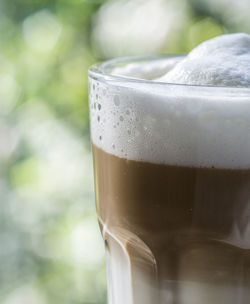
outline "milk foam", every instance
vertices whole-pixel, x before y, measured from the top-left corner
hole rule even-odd
[[[229,168],[250,168],[250,93],[248,89],[234,88],[218,88],[175,85],[150,81],[134,81],[125,78],[136,76],[151,79],[153,75],[157,75],[157,70],[159,66],[159,60],[152,60],[146,68],[147,63],[140,65],[144,68],[140,70],[139,65],[125,66],[124,71],[126,76],[121,79],[117,78],[96,80],[95,77],[90,77],[90,97],[91,129],[92,143],[107,152],[122,158],[139,161],[144,161],[154,163],[206,167]],[[158,74],[164,74],[167,69],[173,76],[176,67],[182,63],[176,58],[177,65],[165,64]],[[250,70],[249,75],[235,79],[226,78],[228,83],[243,83],[243,79],[247,82],[250,75]],[[242,42],[237,54],[237,46],[232,46],[235,56],[241,56],[245,59]],[[200,48],[199,54],[205,54],[207,49],[204,43]],[[216,53],[216,48],[213,43],[210,51]],[[122,75],[122,68],[118,68],[116,74]],[[194,51],[189,56],[196,56]],[[234,72],[227,72],[232,76]]]
[[[238,33],[237,34],[223,35],[204,42],[190,52],[186,58],[175,66],[172,70],[158,80],[161,81],[171,83],[202,85],[209,85],[243,87],[250,87],[250,35]]]

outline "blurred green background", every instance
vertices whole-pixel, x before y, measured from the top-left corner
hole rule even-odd
[[[87,69],[94,62],[118,56],[160,53],[185,53],[202,41],[223,33],[242,31],[250,33],[250,0],[171,0],[114,0],[108,1],[92,0],[0,0],[0,98],[1,102],[0,121],[0,191],[1,198],[0,215],[0,304],[69,304],[106,303],[106,292],[104,250],[95,215],[93,188],[92,163],[90,151],[87,78]]]

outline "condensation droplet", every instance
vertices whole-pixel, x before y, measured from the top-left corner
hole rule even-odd
[[[93,90],[95,90],[95,84],[93,84]]]
[[[97,100],[99,96],[97,95],[99,94],[96,94],[96,98]]]
[[[97,119],[99,123],[100,121],[100,116],[97,116]]]
[[[94,103],[94,109],[96,109],[96,103]]]
[[[126,110],[126,115],[130,115],[130,111],[128,110]]]
[[[115,95],[114,98],[114,104],[117,106],[121,105],[120,104],[119,96],[117,95]]]
[[[99,140],[101,141],[102,140],[102,136],[99,136]]]
[[[101,110],[101,104],[98,104],[98,110]]]
[[[127,132],[130,136],[131,134],[131,130],[127,130]]]
[[[119,120],[120,118],[120,121],[122,121],[124,120],[123,116],[120,116]]]
[[[113,144],[112,143],[112,148],[115,149],[115,145]]]

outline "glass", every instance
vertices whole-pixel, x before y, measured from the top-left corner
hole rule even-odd
[[[89,72],[89,88],[92,144],[93,150],[96,200],[98,218],[106,249],[108,293],[108,302],[114,304],[240,304],[250,303],[250,117],[250,89],[239,88],[169,84],[155,81],[135,79],[129,76],[116,76],[111,74],[114,69],[152,63],[160,65],[167,60],[181,58],[168,56],[116,59],[92,67]]]

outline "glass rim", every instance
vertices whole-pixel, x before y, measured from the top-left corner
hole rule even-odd
[[[147,85],[165,87],[189,89],[194,89],[195,91],[204,90],[209,93],[211,91],[225,95],[236,95],[240,94],[241,97],[250,97],[250,87],[221,86],[209,85],[198,85],[188,84],[172,83],[143,79],[136,78],[128,76],[117,75],[113,75],[111,72],[114,67],[119,64],[124,64],[128,63],[148,61],[152,60],[171,59],[185,57],[187,54],[171,54],[169,55],[159,55],[141,56],[137,56],[119,57],[101,62],[93,65],[89,68],[88,73],[89,77],[98,80],[117,82],[124,83],[124,82],[128,83],[147,84]]]

